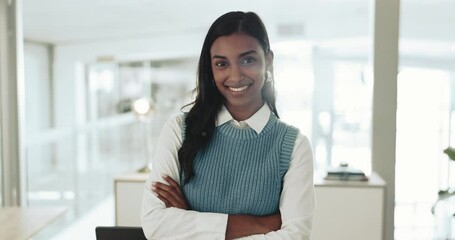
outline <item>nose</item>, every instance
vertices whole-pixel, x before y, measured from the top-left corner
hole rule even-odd
[[[230,80],[235,81],[239,81],[243,80],[244,77],[240,67],[236,65],[232,65],[229,77]]]

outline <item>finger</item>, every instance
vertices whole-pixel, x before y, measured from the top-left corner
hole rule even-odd
[[[154,190],[157,194],[166,199],[172,204],[170,205],[177,205],[179,201],[176,199],[178,199],[178,195],[174,192],[173,188],[168,185],[161,183],[158,182],[154,184],[155,189],[156,190]]]
[[[165,203],[166,208],[173,207],[172,205],[168,200],[161,196],[157,194],[156,196],[162,201],[163,201],[164,205]]]
[[[172,205],[169,200],[168,200],[162,196],[158,193],[157,194],[157,189],[155,185],[157,184],[153,183],[151,189],[154,195],[160,199],[166,206],[167,207],[173,206]]]
[[[183,196],[182,192],[181,194],[180,186],[176,181],[167,175],[163,175],[163,179],[167,182],[173,187],[174,187],[181,196]]]
[[[164,184],[157,184],[157,186],[158,192],[168,199],[175,206],[181,208],[187,209],[187,205],[186,200],[180,190],[175,188],[175,187]]]
[[[175,199],[179,199],[183,196],[182,195],[178,186],[177,184],[177,188],[173,186],[166,184],[158,182],[155,185],[156,188],[167,192],[172,195]]]
[[[184,209],[188,209],[187,204],[185,199],[179,190],[179,188],[176,189],[174,186],[172,186],[165,184],[157,182],[154,186],[156,187],[156,192],[169,201],[170,201],[173,206]]]

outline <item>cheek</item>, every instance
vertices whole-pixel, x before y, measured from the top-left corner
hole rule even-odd
[[[222,81],[223,77],[223,73],[222,75],[219,71],[213,71],[213,77],[216,84],[217,82],[217,84]]]
[[[223,73],[219,72],[215,72],[217,71],[213,72],[214,81],[216,86],[220,91],[222,90],[225,77]]]
[[[264,80],[265,70],[264,68],[260,67],[253,67],[246,70],[245,69],[245,74],[249,76],[251,78],[257,80]]]

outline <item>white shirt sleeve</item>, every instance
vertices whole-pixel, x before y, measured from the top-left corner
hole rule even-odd
[[[315,204],[314,186],[313,179],[314,172],[313,153],[308,139],[303,134],[299,133],[296,139],[289,168],[284,177],[283,189],[280,200],[280,209],[282,221],[282,226],[280,230],[263,235],[254,235],[242,238],[240,239],[252,239],[256,240],[263,239],[278,239],[309,240],[312,227],[312,223]]]
[[[182,144],[182,127],[183,115],[173,118],[166,123],[160,135],[157,146],[155,156],[152,163],[152,170],[146,182],[143,195],[142,206],[141,222],[145,235],[149,239],[225,239],[228,214],[205,213],[174,208],[167,208],[162,201],[157,198],[151,190],[151,184],[155,181],[165,182],[161,176],[165,174],[173,178],[175,181],[180,182],[179,174],[180,170],[178,159],[178,150]]]

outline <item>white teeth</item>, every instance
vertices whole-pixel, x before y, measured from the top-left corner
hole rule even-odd
[[[244,90],[248,88],[248,85],[245,85],[245,86],[237,88],[229,87],[228,87],[231,91],[235,92],[239,92]]]

